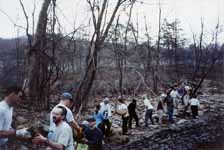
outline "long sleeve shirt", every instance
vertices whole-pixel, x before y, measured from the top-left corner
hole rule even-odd
[[[103,113],[105,118],[107,119],[107,118],[112,116],[111,109],[111,108],[110,104],[106,104],[103,102],[101,102],[100,105],[100,112]]]
[[[95,117],[96,123],[97,128],[99,124],[103,122],[104,119],[105,121],[105,117],[102,112],[98,112],[97,114],[96,111],[93,115],[94,119]]]

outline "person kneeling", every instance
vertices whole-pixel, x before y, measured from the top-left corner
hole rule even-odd
[[[52,110],[53,120],[53,121],[56,125],[56,127],[53,133],[52,132],[52,136],[51,140],[49,140],[45,137],[40,134],[32,140],[33,143],[38,144],[45,144],[48,146],[48,150],[74,150],[73,136],[71,127],[66,123],[65,118],[67,112],[65,108],[61,106],[58,106]]]

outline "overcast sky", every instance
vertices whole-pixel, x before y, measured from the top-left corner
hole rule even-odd
[[[181,21],[181,25],[187,38],[191,38],[191,30],[195,33],[200,33],[200,22],[201,18],[204,20],[206,31],[209,35],[211,33],[217,23],[218,17],[219,15],[220,24],[224,26],[224,0],[161,0],[162,6],[162,18],[168,18],[168,20],[173,20],[177,18]],[[87,14],[88,6],[85,0],[57,0],[57,4],[59,8],[57,9],[57,13],[59,17],[61,25],[63,26],[63,32],[68,33],[72,31],[74,24],[77,26],[86,22],[91,17]],[[17,24],[25,27],[25,21],[23,13],[20,5],[19,4],[19,0],[0,0],[0,37],[7,38],[13,38],[17,36],[17,33],[22,36],[24,33],[22,29],[18,31],[10,20],[9,17]],[[139,21],[142,26],[144,22],[143,17],[145,15],[150,26],[151,26],[151,30],[152,36],[156,36],[158,29],[158,0],[138,0],[144,2],[144,4],[137,4],[134,8],[133,18],[132,21],[136,21],[137,15]],[[35,2],[37,7],[36,10],[36,19],[37,17],[43,0],[23,0],[25,7],[27,11],[30,16],[33,9],[33,3]],[[223,33],[220,37],[220,40],[224,40],[224,36]],[[143,31],[143,26],[139,28]],[[8,18],[3,12],[9,16]]]

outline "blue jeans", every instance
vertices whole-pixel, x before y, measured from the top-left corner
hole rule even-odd
[[[173,123],[174,122],[173,117],[174,108],[167,108],[168,112],[169,120],[170,123]]]
[[[149,126],[148,125],[148,119],[150,119],[152,124],[154,124],[152,116],[153,110],[154,109],[147,109],[145,113],[145,127]]]

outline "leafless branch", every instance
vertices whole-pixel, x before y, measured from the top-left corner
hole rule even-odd
[[[94,9],[95,5],[94,7],[95,3],[95,0],[94,0],[93,5],[90,0],[87,0],[88,5],[89,4],[91,11],[92,16],[93,20],[92,18],[94,27],[96,30],[97,23],[95,13],[94,14],[95,8]]]
[[[36,0],[34,0],[34,3],[32,15],[32,34],[34,38],[35,30],[35,18],[36,4]]]
[[[29,19],[26,11],[23,3],[22,0],[19,0],[21,6],[26,20],[26,33],[28,40],[28,44],[31,49],[32,46],[32,41],[31,37],[29,33]]]
[[[123,0],[118,0],[118,1],[115,8],[114,9],[114,10],[111,17],[110,18],[110,19],[104,33],[101,39],[101,42],[103,42],[106,38],[112,23],[115,17],[115,15],[116,15],[119,8],[126,0],[121,1]]]
[[[12,24],[16,27],[26,30],[26,28],[20,25],[16,24],[16,22],[4,11],[0,9],[0,12],[7,17]]]

